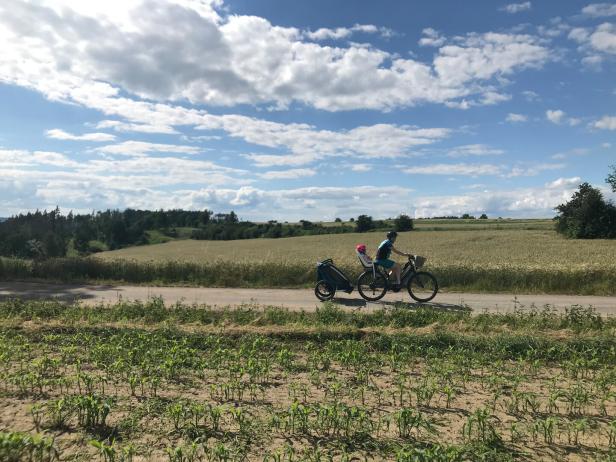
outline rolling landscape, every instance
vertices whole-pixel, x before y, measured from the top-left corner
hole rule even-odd
[[[0,4],[0,382],[0,462],[616,462],[616,6],[613,2],[496,0],[413,2],[398,0],[335,2],[324,0],[110,0],[105,2],[4,0]]]

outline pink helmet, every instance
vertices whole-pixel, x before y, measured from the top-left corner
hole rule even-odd
[[[356,251],[363,254],[364,253],[366,252],[366,245],[364,244],[358,244],[356,247]]]

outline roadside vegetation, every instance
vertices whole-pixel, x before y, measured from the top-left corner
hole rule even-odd
[[[616,319],[599,317],[592,309],[575,306],[560,314],[548,308],[520,307],[513,313],[470,315],[469,311],[398,305],[392,309],[369,312],[343,310],[329,303],[312,313],[269,307],[244,306],[238,309],[215,309],[206,306],[166,305],[159,298],[144,303],[128,302],[84,308],[52,301],[8,301],[0,303],[0,460],[201,461],[331,461],[376,460],[401,461],[613,460],[616,455]]]

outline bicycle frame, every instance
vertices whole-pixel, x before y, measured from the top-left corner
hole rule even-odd
[[[404,265],[401,271],[400,282],[401,280],[401,286],[406,286],[411,278],[417,271],[415,264],[410,258]],[[390,275],[388,269],[381,267],[389,284]],[[376,267],[377,265],[373,265],[373,276],[376,277],[376,271],[380,271]]]
[[[404,266],[402,269],[400,278],[401,282],[401,285],[406,286],[408,283],[410,279],[416,272],[415,264],[410,259]]]

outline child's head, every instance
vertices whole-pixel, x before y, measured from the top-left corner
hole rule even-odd
[[[366,245],[364,244],[358,244],[356,247],[356,251],[361,254],[365,254],[366,252]]]

